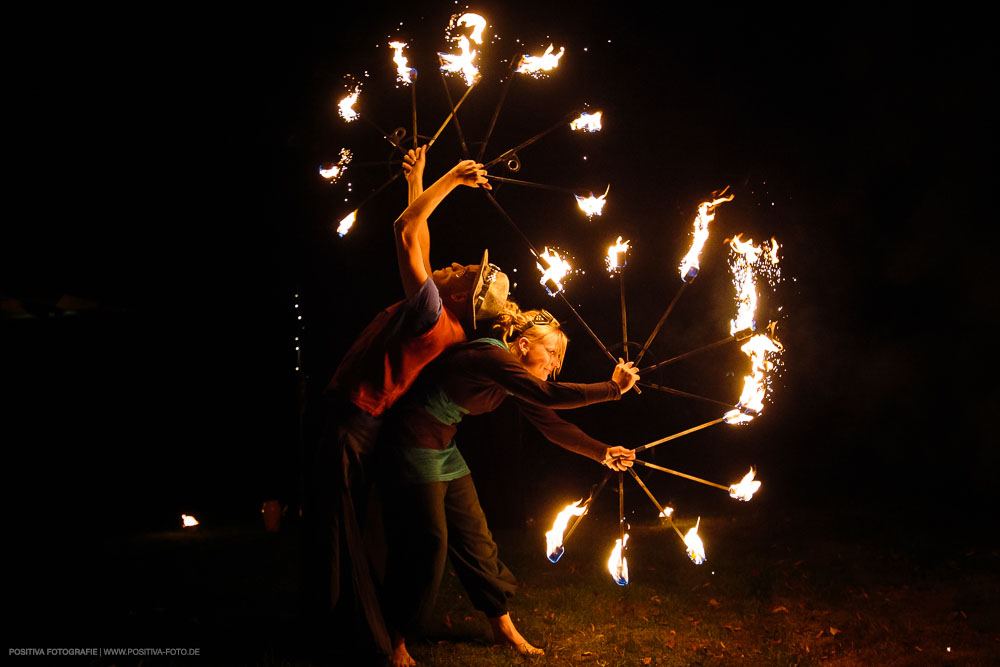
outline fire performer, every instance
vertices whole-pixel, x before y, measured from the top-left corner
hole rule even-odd
[[[306,581],[306,596],[319,596],[312,601],[321,619],[328,609],[337,607],[343,584],[351,583],[377,647],[387,655],[390,647],[369,568],[368,555],[361,534],[371,489],[371,460],[384,412],[410,387],[423,367],[449,346],[467,339],[465,329],[474,330],[476,321],[494,317],[506,301],[509,285],[506,275],[489,263],[485,252],[479,265],[456,265],[436,271],[430,271],[428,217],[451,191],[460,185],[489,188],[483,166],[470,160],[461,161],[424,192],[422,184],[426,147],[418,147],[403,158],[410,203],[394,224],[397,258],[406,299],[382,311],[364,330],[344,357],[324,395],[326,421],[310,486],[315,505],[315,515],[306,517],[317,544],[307,549],[306,568],[313,567],[315,581]],[[341,541],[347,545],[350,568],[341,573]],[[341,608],[349,620],[355,611]]]
[[[391,412],[384,432],[391,440],[384,445],[387,473],[395,478],[395,483],[383,485],[389,547],[386,575],[387,606],[386,617],[392,636],[394,665],[414,665],[404,642],[433,608],[448,555],[474,606],[488,616],[495,641],[511,645],[524,656],[543,654],[523,638],[512,622],[507,605],[517,585],[513,573],[500,561],[469,471],[453,439],[464,414],[483,414],[497,408],[508,395],[514,396],[522,413],[553,443],[621,471],[632,465],[633,452],[620,446],[610,447],[556,416],[551,408],[572,408],[620,398],[639,379],[631,364],[620,360],[609,382],[586,384],[546,382],[561,367],[568,339],[553,316],[544,310],[522,312],[509,300],[486,337],[453,347],[426,368],[405,398]]]

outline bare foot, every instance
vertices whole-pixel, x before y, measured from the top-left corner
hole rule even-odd
[[[492,628],[495,642],[499,644],[507,644],[511,646],[520,654],[524,656],[539,656],[544,655],[544,651],[531,645],[518,631],[515,627],[510,617],[509,612],[500,617],[488,619]]]
[[[416,667],[416,663],[407,650],[405,646],[405,641],[404,637],[394,634],[392,638],[392,653],[390,657],[391,664],[395,667]]]

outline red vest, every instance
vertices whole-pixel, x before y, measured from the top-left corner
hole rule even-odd
[[[378,314],[353,344],[338,367],[328,388],[345,390],[351,402],[372,415],[378,417],[395,402],[413,383],[422,369],[448,347],[465,340],[465,334],[457,317],[442,305],[439,320],[427,331],[416,337],[403,338],[393,332],[395,320],[404,304],[399,302]]]

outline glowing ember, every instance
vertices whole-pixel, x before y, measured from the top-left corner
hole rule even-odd
[[[623,241],[619,235],[615,245],[609,246],[606,261],[607,267],[610,272],[614,273],[618,271],[622,268],[627,265],[626,255],[629,248],[630,241]]]
[[[739,483],[730,486],[729,491],[731,497],[737,499],[744,501],[749,501],[753,495],[761,486],[761,482],[754,480],[755,472],[751,466],[750,472],[742,478]]]
[[[337,234],[341,237],[345,236],[351,229],[356,219],[357,209],[346,216],[341,220],[337,229]]]
[[[566,276],[572,269],[569,263],[554,250],[550,250],[546,247],[543,252],[538,258],[543,262],[536,262],[536,266],[542,273],[540,282],[552,297],[563,290],[562,282]]]
[[[406,45],[404,42],[394,41],[389,43],[389,47],[395,50],[393,60],[397,66],[397,82],[409,85],[412,81],[412,73],[415,71],[407,65],[408,61],[402,52]]]
[[[726,422],[730,424],[749,422],[763,410],[763,402],[767,394],[768,384],[768,372],[773,369],[774,363],[767,359],[768,352],[773,355],[780,354],[783,349],[779,342],[763,334],[757,334],[740,348],[751,360],[751,374],[744,377],[744,388],[735,410],[726,413]]]
[[[629,577],[627,564],[627,560],[622,554],[623,545],[627,542],[629,536],[626,532],[624,536],[624,543],[622,539],[617,540],[615,545],[608,560],[608,569],[613,578],[618,585],[623,586],[629,584]]]
[[[690,559],[696,564],[701,564],[705,562],[706,556],[704,546],[700,538],[697,533],[698,528],[700,524],[700,516],[695,527],[689,530],[685,536],[684,541],[687,547],[686,552]]]
[[[576,131],[580,130],[588,132],[596,132],[602,130],[601,117],[603,112],[599,111],[592,114],[584,113],[579,117],[573,120],[570,124],[571,130]]]
[[[666,507],[660,512],[659,516],[662,518],[670,518],[675,510],[670,507]]]
[[[345,172],[347,167],[353,156],[350,150],[343,148],[340,151],[340,158],[338,162],[334,163],[328,163],[320,166],[319,172],[322,177],[335,184]]]
[[[563,536],[569,521],[572,516],[582,516],[586,511],[587,507],[580,504],[584,501],[582,499],[574,503],[566,506],[557,516],[552,529],[546,533],[547,553],[548,557],[551,562],[557,562],[564,552],[564,547],[562,546]]]
[[[463,26],[471,28],[471,40],[477,44],[482,44],[482,34],[486,26],[486,21],[482,16],[472,13],[452,16],[446,35],[448,40],[455,43],[462,52],[458,54],[439,53],[442,71],[449,73],[461,73],[465,79],[468,86],[472,86],[479,79],[479,69],[473,64],[478,52],[471,49],[469,36],[452,34],[458,27]]]
[[[585,198],[575,195],[579,207],[590,219],[595,215],[601,215],[605,202],[605,198],[610,190],[610,184],[604,194],[599,197],[595,197],[592,192],[589,197]]]
[[[199,522],[193,516],[182,514],[181,517],[183,527],[193,527],[199,525]]]
[[[558,54],[553,55],[554,46],[550,44],[542,56],[538,56],[524,55],[521,60],[516,71],[518,73],[528,74],[537,78],[557,67],[560,59],[566,50],[563,46]]]
[[[692,246],[680,265],[680,277],[686,282],[694,279],[697,275],[700,268],[699,259],[700,254],[709,236],[709,223],[715,218],[714,208],[722,203],[730,201],[734,198],[734,194],[730,196],[716,199],[710,202],[701,202],[694,223]]]
[[[360,84],[355,84],[349,91],[348,95],[341,99],[338,104],[339,114],[346,122],[351,122],[355,120],[359,117],[359,113],[353,109],[353,105],[357,102],[360,92]]]

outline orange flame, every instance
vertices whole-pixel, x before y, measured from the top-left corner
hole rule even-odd
[[[471,40],[477,44],[482,44],[482,34],[486,26],[486,21],[482,16],[472,13],[468,13],[461,15],[453,15],[446,34],[448,40],[455,43],[462,52],[458,54],[439,53],[442,71],[449,73],[461,73],[469,87],[475,84],[479,77],[479,71],[474,62],[478,52],[471,49],[470,38],[465,36],[452,34],[458,27],[463,26],[471,28]]]
[[[350,213],[341,220],[338,226],[337,231],[338,235],[341,237],[345,236],[351,229],[356,220],[357,209]]]
[[[605,193],[599,197],[596,197],[592,194],[586,198],[575,195],[579,207],[590,219],[595,215],[601,215],[605,203],[605,199],[611,186],[609,184]]]
[[[660,512],[659,516],[662,518],[670,518],[675,510],[671,507],[664,507],[662,511]]]
[[[553,55],[554,46],[551,43],[542,56],[533,56],[525,54],[522,58],[516,70],[517,73],[521,73],[528,74],[537,78],[557,67],[560,59],[566,50],[563,46],[558,54]]]
[[[615,545],[608,560],[608,570],[617,584],[623,586],[629,584],[629,575],[628,571],[627,560],[622,554],[622,550],[629,537],[627,533],[624,536],[624,540],[620,539],[616,540]]]
[[[343,148],[340,151],[340,158],[338,162],[320,166],[319,172],[322,177],[332,183],[336,183],[344,173],[353,156],[350,150]]]
[[[347,122],[351,122],[355,120],[359,117],[359,113],[352,106],[357,102],[360,92],[361,85],[356,83],[349,91],[348,95],[341,99],[338,103],[339,115]]]
[[[616,244],[609,246],[606,259],[607,268],[610,272],[614,273],[627,265],[626,254],[629,249],[629,245],[630,241],[622,241],[622,237],[618,235]]]
[[[694,221],[693,239],[691,248],[680,264],[680,277],[686,282],[696,277],[700,267],[699,260],[700,254],[709,236],[709,223],[715,218],[714,208],[722,203],[730,201],[734,198],[734,194],[730,196],[716,199],[710,202],[702,202],[699,206],[697,215]]]
[[[695,526],[687,532],[684,538],[685,545],[687,546],[686,552],[688,556],[694,563],[699,565],[705,562],[706,558],[705,550],[702,541],[697,532],[700,524],[700,516]]]
[[[602,129],[601,117],[603,112],[599,111],[592,114],[584,113],[570,123],[572,132],[580,130],[588,132],[596,132]]]
[[[186,514],[182,514],[181,517],[183,527],[193,527],[199,525],[199,523],[195,517]]]
[[[761,486],[761,481],[754,481],[755,471],[751,466],[750,472],[742,478],[740,482],[730,486],[729,491],[731,497],[737,499],[744,501],[749,501],[753,495]]]
[[[408,84],[412,83],[412,75],[413,69],[408,67],[408,63],[407,59],[402,52],[407,45],[403,42],[397,41],[389,42],[389,47],[395,50],[393,60],[397,67],[397,80],[399,83]]]
[[[569,521],[572,516],[582,516],[587,510],[587,505],[581,505],[583,498],[575,503],[567,505],[557,516],[552,529],[545,534],[546,542],[547,554],[550,561],[555,562],[560,558],[564,550],[562,546],[563,536]]]
[[[554,250],[550,251],[547,246],[539,257],[545,263],[544,267],[541,262],[536,262],[536,266],[542,273],[540,282],[552,297],[563,290],[562,282],[565,278],[572,268],[566,259],[559,256],[558,252]]]

